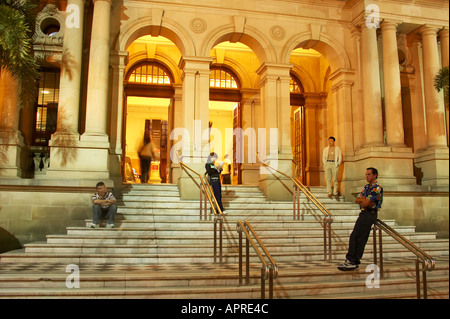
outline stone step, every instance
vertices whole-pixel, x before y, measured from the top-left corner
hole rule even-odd
[[[29,273],[16,273],[4,271],[9,265],[1,264],[2,273],[0,277],[0,298],[50,298],[54,297],[63,298],[132,298],[200,298],[204,299],[221,298],[260,298],[259,264],[250,264],[250,285],[239,286],[237,264],[194,265],[190,264],[168,265],[128,265],[124,264],[112,265],[80,265],[80,288],[68,290],[65,284],[67,275],[64,264],[48,265],[45,275],[36,271]],[[280,269],[279,275],[274,284],[274,298],[346,298],[350,296],[357,298],[415,298],[415,280],[410,274],[414,271],[413,260],[403,260],[396,258],[385,263],[389,268],[381,279],[379,288],[367,288],[366,281],[368,274],[362,266],[359,271],[342,272],[336,271],[336,263],[323,261],[304,263],[290,262]],[[437,263],[436,269],[428,273],[428,284],[429,298],[440,298],[448,296],[448,264],[448,259]],[[26,264],[17,266],[25,268]]]
[[[211,245],[210,251],[200,251],[189,253],[185,251],[179,252],[170,251],[167,253],[158,252],[154,253],[101,253],[97,251],[92,253],[83,252],[74,252],[72,254],[68,248],[66,252],[50,252],[36,253],[14,252],[3,254],[1,261],[3,263],[52,263],[61,262],[69,264],[103,264],[107,263],[128,264],[147,264],[170,263],[213,263],[213,249]],[[287,263],[292,261],[301,262],[319,261],[323,260],[323,250],[317,249],[313,251],[279,252],[270,252],[275,261],[279,264]],[[411,253],[403,248],[391,249],[386,247],[383,252],[383,258],[393,258],[395,257],[410,258],[415,256]],[[238,263],[237,246],[231,253],[225,248],[223,252],[223,261],[226,263]],[[346,250],[334,250],[332,253],[333,260],[342,261],[345,259]],[[437,249],[433,248],[427,250],[432,256],[445,253],[445,249]],[[250,255],[250,261],[255,263],[259,261],[258,256],[252,251]],[[371,249],[369,246],[365,252],[368,261],[372,258]]]
[[[55,243],[51,244],[45,243],[36,243],[26,244],[24,248],[26,253],[55,254],[178,254],[185,254],[189,253],[196,254],[211,254],[213,247],[213,241],[211,240],[202,244],[189,244],[181,241],[163,244],[155,240],[154,243],[126,244],[120,244],[100,243],[96,244],[74,243]],[[318,240],[314,242],[297,243],[269,244],[265,245],[270,254],[283,253],[322,252],[323,248],[323,241]],[[415,244],[432,255],[436,254],[441,255],[448,253],[448,244],[444,241],[436,243],[431,241],[422,241]],[[398,251],[403,255],[408,255],[401,244],[393,241],[385,241],[383,248],[385,253],[391,254]],[[237,252],[238,244],[227,242],[224,246],[224,252],[229,253]],[[336,254],[345,252],[346,245],[333,244],[332,249]],[[372,245],[368,245],[365,251],[366,254],[371,254],[372,250]]]

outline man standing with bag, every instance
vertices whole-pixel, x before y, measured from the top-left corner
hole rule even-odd
[[[341,151],[339,147],[335,145],[335,138],[331,135],[328,140],[328,145],[323,151],[323,162],[325,174],[327,195],[330,199],[334,195],[336,198],[338,195],[338,179],[339,167],[342,161],[342,155]],[[332,186],[331,181],[333,181],[333,189]]]

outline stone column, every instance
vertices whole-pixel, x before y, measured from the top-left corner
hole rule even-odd
[[[449,30],[447,29],[442,29],[439,33],[440,40],[441,44],[441,49],[442,65],[443,67],[448,66],[449,66]]]
[[[253,89],[245,89],[241,91],[242,93],[241,105],[242,111],[242,129],[244,133],[248,133],[246,140],[244,137],[244,163],[242,163],[242,184],[257,184],[259,179],[259,162],[256,157],[257,147],[257,136],[258,130],[257,113],[260,108],[260,95],[259,90]]]
[[[365,146],[383,146],[383,124],[382,119],[381,96],[379,64],[376,29],[367,27],[364,23],[361,28],[361,60],[363,89],[364,111]]]
[[[70,26],[66,26],[64,30],[64,37],[60,77],[58,114],[58,120],[56,134],[72,134],[79,135],[80,96],[82,65],[83,48],[84,4],[84,0],[69,0],[67,5],[77,5],[79,14],[79,25]]]
[[[437,28],[425,25],[419,30],[422,37],[423,65],[423,89],[425,97],[425,106],[426,128],[428,147],[426,150],[416,155],[415,164],[422,172],[423,176],[421,185],[430,186],[434,188],[448,190],[449,180],[449,150],[447,145],[447,141],[445,127],[445,119],[443,101],[441,96],[434,87],[434,78],[440,68],[438,56],[437,33]]]
[[[11,177],[20,177],[23,175],[20,166],[20,158],[22,149],[24,144],[22,135],[19,130],[19,120],[18,91],[18,83],[12,76],[10,72],[0,67],[0,175],[2,178]]]
[[[182,161],[202,175],[205,171],[205,164],[209,151],[208,138],[202,134],[207,134],[209,119],[209,93],[210,65],[213,59],[208,57],[183,57],[180,63],[180,67],[183,71],[182,106],[182,126],[174,138],[182,133],[181,149]],[[199,198],[199,190],[190,177],[183,171],[178,183],[182,198],[189,199],[195,199]]]
[[[387,145],[393,147],[404,147],[404,137],[403,116],[401,92],[401,85],[399,63],[397,41],[396,34],[397,24],[392,22],[385,21],[381,24],[382,36],[383,62],[385,97],[386,129],[387,133]]]
[[[263,127],[266,129],[265,144],[266,145],[265,154],[261,154],[263,159],[268,160],[269,165],[288,175],[292,176],[292,154],[290,130],[290,96],[289,85],[291,64],[285,64],[263,63],[257,71],[260,76],[261,104],[262,111],[264,112],[264,123]],[[279,183],[286,185],[290,182],[279,174],[274,175],[263,169],[260,183],[260,187],[265,193],[269,199],[286,199],[290,197],[289,194],[284,187],[280,187]],[[258,145],[262,145],[260,143],[264,136],[258,133]],[[260,154],[265,151],[258,150]]]
[[[343,159],[343,163],[340,167],[339,178],[339,193],[343,195],[350,192],[345,191],[351,187],[347,185],[349,179],[351,184],[352,177],[349,177],[347,168],[350,164],[345,161],[354,155],[354,140],[355,130],[353,120],[353,109],[355,106],[352,102],[352,90],[355,83],[355,70],[350,70],[340,69],[330,75],[329,79],[333,84],[331,90],[332,94],[336,97],[335,100],[334,106],[336,113],[337,124],[334,130],[330,130],[328,135],[323,137],[321,141],[324,143],[320,151],[320,162],[323,166],[321,158],[323,147],[328,146],[327,141],[330,134],[336,137],[336,144],[341,148]]]
[[[322,183],[320,183],[321,151],[320,126],[319,120],[320,108],[322,104],[322,96],[317,93],[304,93],[305,103],[305,128],[306,158],[305,172],[307,185],[318,186]]]
[[[107,116],[109,76],[110,36],[111,0],[94,0],[94,7],[90,48],[88,77],[85,132],[82,137],[82,140],[104,142],[108,142],[107,129]]]
[[[122,139],[124,132],[122,131],[124,114],[123,110],[124,104],[124,87],[123,83],[125,74],[125,69],[128,62],[128,51],[117,51],[110,54],[112,69],[111,79],[112,78],[111,96],[110,127],[110,145],[109,166],[110,176],[118,183],[122,183],[123,151]]]
[[[77,168],[79,133],[79,124],[81,89],[81,83],[83,48],[84,4],[84,0],[69,0],[67,5],[74,5],[78,7],[78,15],[77,20],[80,24],[66,25],[64,32],[64,36],[60,77],[57,127],[56,131],[52,136],[49,142],[51,160],[48,175],[62,176],[59,170],[69,166],[73,169]],[[53,174],[53,170],[58,171]]]
[[[428,148],[436,148],[447,147],[446,142],[444,117],[443,106],[443,102],[438,92],[434,87],[434,78],[440,69],[438,57],[437,34],[437,28],[425,26],[420,31],[422,36],[423,52],[423,66],[424,76],[423,74],[425,99],[426,119],[428,142]]]
[[[89,64],[87,84],[87,97],[86,110],[85,131],[76,142],[69,138],[64,147],[57,148],[58,152],[54,152],[50,160],[50,168],[47,173],[47,178],[58,178],[74,180],[78,185],[91,186],[100,180],[105,182],[109,187],[113,185],[109,178],[109,139],[107,133],[108,101],[109,91],[109,69],[110,47],[110,28],[111,0],[94,0],[94,9],[92,21],[92,31],[89,56]],[[71,165],[72,161],[76,165]]]
[[[443,29],[438,33],[440,40],[441,45],[441,49],[442,67],[450,66],[449,65],[449,30],[447,29]],[[450,143],[450,126],[449,109],[447,106],[445,109],[446,124],[447,138],[447,145],[449,145]],[[449,99],[448,95],[443,97]]]

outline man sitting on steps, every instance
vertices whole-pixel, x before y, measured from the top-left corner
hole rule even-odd
[[[108,221],[106,228],[115,228],[114,220],[117,209],[116,203],[116,199],[112,193],[113,192],[108,191],[104,183],[100,182],[96,184],[97,192],[93,195],[92,200],[93,204],[92,208],[93,214],[93,221],[90,228],[99,228],[99,221],[103,213],[105,213]]]

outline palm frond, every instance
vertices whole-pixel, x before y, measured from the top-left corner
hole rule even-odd
[[[35,83],[38,73],[38,64],[34,56],[32,42],[32,37],[34,29],[35,17],[32,11],[35,7],[29,0],[0,0],[0,67],[10,72],[19,84],[19,105],[21,106],[28,102],[34,100],[37,90]]]

